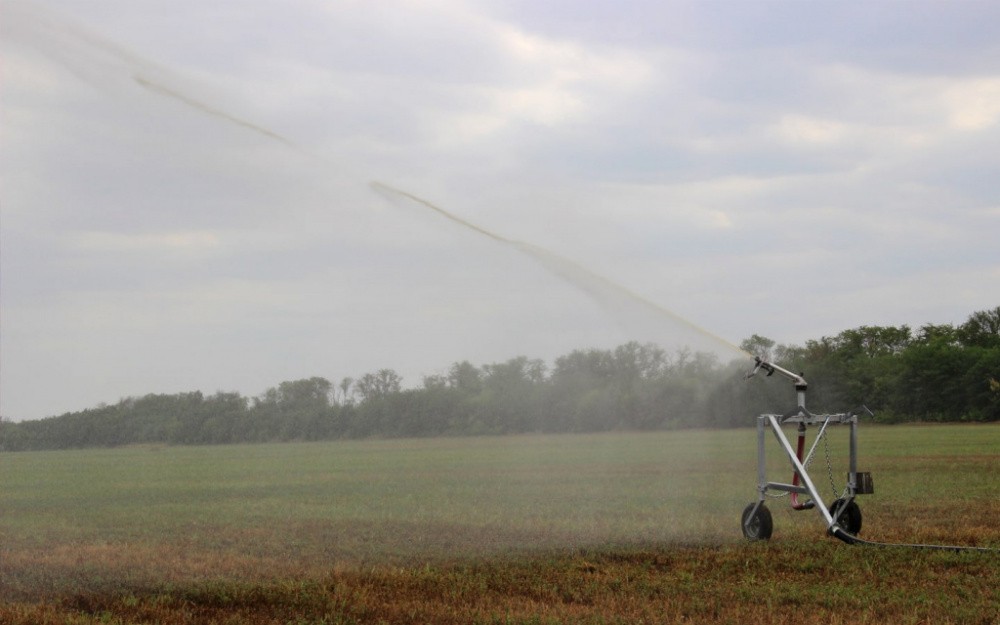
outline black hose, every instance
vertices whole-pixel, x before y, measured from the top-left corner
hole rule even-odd
[[[918,549],[939,550],[957,552],[972,551],[990,553],[1000,553],[1000,549],[987,547],[963,546],[957,546],[926,544],[886,543],[865,540],[852,535],[835,524],[829,531],[833,536],[848,544],[853,545],[884,547],[892,547]]]

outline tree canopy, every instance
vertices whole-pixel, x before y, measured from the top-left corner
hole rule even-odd
[[[334,382],[318,377],[283,382],[252,399],[228,391],[206,396],[199,391],[169,395],[152,394],[35,421],[0,420],[0,451],[150,444],[218,444],[353,438],[561,432],[748,426],[757,414],[794,409],[792,388],[779,381],[743,380],[747,362],[720,362],[710,355],[684,350],[671,353],[654,344],[630,342],[611,349],[579,349],[559,357],[551,364],[524,356],[480,366],[464,361],[453,364],[446,375],[427,376],[417,388],[404,388],[401,376],[387,368]],[[928,324],[914,331],[907,326],[862,326],[798,345],[784,345],[755,334],[741,344],[744,350],[805,374],[810,384],[809,407],[816,411],[840,412],[867,405],[880,421],[1000,421],[1000,308],[975,312],[960,326]]]

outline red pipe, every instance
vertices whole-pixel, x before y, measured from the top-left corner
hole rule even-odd
[[[805,424],[800,424],[798,431],[797,454],[797,458],[800,464],[802,463],[805,440],[805,433],[806,431]],[[791,503],[791,507],[795,510],[803,510],[813,508],[813,502],[810,501],[802,503],[799,502],[797,492],[792,492],[790,497]],[[795,470],[792,481],[792,486],[799,486],[800,477],[799,472]]]

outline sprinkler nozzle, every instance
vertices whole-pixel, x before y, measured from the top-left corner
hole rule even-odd
[[[755,359],[755,366],[753,370],[744,377],[748,378],[752,377],[762,370],[766,371],[768,377],[772,376],[776,372],[781,374],[791,380],[795,385],[797,390],[803,391],[808,387],[806,382],[801,374],[795,374],[788,370],[767,361],[758,356]]]
[[[755,376],[762,369],[767,372],[767,376],[771,376],[775,371],[774,366],[761,358],[758,355],[755,359],[755,365],[753,369],[745,374],[744,379],[749,379]]]

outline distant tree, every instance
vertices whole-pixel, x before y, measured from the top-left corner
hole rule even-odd
[[[913,340],[913,344],[924,345],[932,343],[943,343],[949,345],[956,345],[958,342],[958,333],[955,327],[950,324],[924,324],[919,330]]]
[[[858,356],[873,358],[884,355],[898,354],[905,350],[911,340],[911,331],[908,326],[904,325],[899,327],[887,326],[863,326],[841,332],[834,340],[835,349],[845,357],[850,358]]]
[[[331,394],[333,386],[327,379],[320,377],[312,377],[307,379],[282,382],[278,388],[278,400],[288,411],[323,409],[329,407]]]
[[[249,415],[249,402],[246,398],[237,393],[221,391],[205,399],[202,407],[205,417],[201,427],[202,431],[200,438],[203,443],[215,444],[245,442],[249,441],[248,419]]]
[[[610,380],[614,376],[615,364],[613,355],[606,350],[592,349],[585,350],[575,350],[566,355],[558,357],[555,362],[552,377],[554,382],[561,383],[571,380],[579,382],[585,381],[593,382]]]
[[[7,451],[21,451],[29,447],[29,442],[25,436],[26,432],[19,424],[15,423],[8,418],[0,416],[0,452]]]
[[[773,356],[772,351],[776,343],[775,341],[757,334],[755,334],[741,342],[740,347],[742,350],[766,361],[771,361]]]
[[[435,390],[448,388],[448,377],[438,374],[434,374],[432,375],[425,375],[422,379],[424,389],[429,390]]]
[[[123,420],[136,421],[135,415],[143,415],[143,420],[148,424],[161,420],[168,425],[167,442],[178,444],[206,444],[204,424],[208,415],[204,409],[204,396],[199,390],[194,392],[157,396],[147,396],[135,402],[132,411],[133,415],[130,420],[127,410],[122,416]],[[141,442],[153,442],[145,440]]]
[[[334,387],[330,381],[320,376],[283,382],[276,387],[269,389],[255,399],[248,420],[249,439],[257,441],[282,440],[312,440],[330,435],[333,430],[331,401]]]
[[[482,382],[483,390],[478,401],[478,427],[484,433],[523,432],[536,430],[537,402],[536,395],[545,379],[545,366],[542,361],[529,359],[524,356],[519,356],[502,363],[484,365]]]
[[[344,377],[339,384],[340,393],[341,400],[344,405],[348,405],[352,402],[351,389],[354,383],[354,379],[350,377]]]
[[[979,359],[975,350],[962,349],[942,341],[936,341],[930,343],[914,345],[903,354],[898,372],[892,382],[894,393],[886,407],[898,414],[905,415],[909,418],[930,421],[962,420],[968,418],[967,387],[967,374]]]
[[[964,387],[966,392],[967,410],[964,416],[971,420],[980,421],[995,421],[1000,420],[1000,348],[989,349],[979,348],[972,351],[976,354],[975,360],[971,362],[963,378]]]
[[[314,440],[322,438],[328,433],[330,417],[330,402],[333,386],[327,379],[320,377],[313,377],[306,379],[282,382],[278,388],[279,411],[282,415],[281,438],[288,440],[297,439]]]
[[[976,312],[972,314],[966,322],[957,328],[956,335],[961,344],[968,347],[978,347],[993,348],[1000,347],[1000,306],[989,310]]]
[[[641,344],[636,341],[631,341],[616,348],[613,352],[613,358],[617,375],[619,379],[636,381],[656,379],[662,377],[670,366],[670,359],[666,352],[660,347],[651,343]]]
[[[364,402],[379,399],[383,399],[394,393],[400,392],[402,379],[393,369],[381,369],[376,372],[365,374],[355,382],[354,389],[355,394]]]
[[[450,387],[468,395],[478,395],[482,390],[482,371],[467,361],[453,364],[449,371],[447,380]]]

